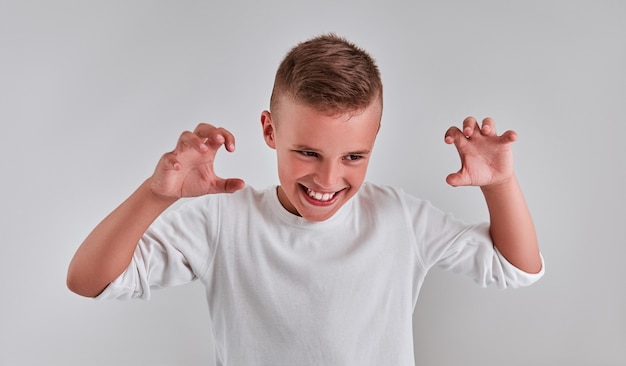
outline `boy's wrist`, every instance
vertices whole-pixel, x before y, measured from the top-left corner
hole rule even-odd
[[[146,179],[140,188],[144,191],[146,198],[157,204],[161,205],[170,206],[180,199],[176,197],[165,196],[157,193],[152,189],[152,177]]]
[[[517,183],[515,175],[508,178],[498,182],[482,186],[480,186],[481,191],[485,194],[494,194],[510,192],[511,189],[517,186]]]

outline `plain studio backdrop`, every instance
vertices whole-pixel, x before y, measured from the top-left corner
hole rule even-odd
[[[469,116],[494,118],[499,132],[514,128],[520,137],[514,145],[517,173],[535,220],[546,264],[546,276],[534,286],[515,290],[481,289],[468,279],[434,269],[421,292],[414,319],[415,353],[417,365],[626,365],[626,242],[624,238],[626,105],[626,2],[620,1],[309,1],[305,2],[257,1],[0,1],[0,6],[0,154],[1,158],[0,365],[213,365],[213,343],[203,289],[198,283],[154,292],[152,301],[96,301],[71,294],[65,287],[66,268],[75,250],[92,228],[150,175],[161,154],[172,149],[180,133],[203,121],[226,127],[236,135],[238,148],[234,154],[218,153],[217,172],[223,176],[238,176],[260,189],[277,183],[275,155],[262,141],[259,115],[268,105],[274,72],[285,53],[295,44],[322,33],[336,32],[368,50],[379,64],[385,87],[385,109],[381,128],[367,180],[398,186],[471,223],[488,219],[480,189],[447,187],[444,176],[460,168],[456,150],[442,141],[445,130]]]

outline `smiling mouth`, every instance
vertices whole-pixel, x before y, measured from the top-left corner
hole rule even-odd
[[[338,192],[325,193],[319,192],[314,191],[307,187],[303,186],[302,186],[307,195],[312,199],[313,199],[320,202],[326,202],[330,201],[335,197]]]

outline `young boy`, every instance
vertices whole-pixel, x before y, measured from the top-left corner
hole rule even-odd
[[[452,126],[446,133],[444,142],[455,145],[461,157],[462,169],[447,177],[448,184],[480,186],[490,213],[490,224],[467,225],[401,190],[363,182],[382,114],[382,84],[377,66],[366,52],[332,33],[298,44],[286,55],[277,72],[269,110],[261,113],[262,132],[267,146],[276,150],[280,185],[261,191],[246,186],[242,180],[217,178],[212,168],[216,152],[222,145],[232,153],[236,140],[227,130],[203,124],[181,135],[174,151],[163,155],[152,176],[94,229],[77,251],[68,270],[68,288],[81,295],[102,298],[149,298],[151,288],[178,285],[198,279],[205,285],[219,365],[414,365],[412,317],[419,291],[429,269],[434,265],[473,277],[479,285],[496,284],[503,288],[530,285],[544,273],[532,220],[513,172],[511,144],[517,137],[511,130],[497,136],[493,120],[466,118],[461,129]],[[162,215],[167,208],[182,197],[200,197]]]

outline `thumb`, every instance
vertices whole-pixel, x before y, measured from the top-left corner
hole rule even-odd
[[[449,174],[446,178],[446,182],[450,185],[454,187],[466,185],[469,185],[471,182],[468,180],[466,175],[465,175],[460,171],[458,172]]]
[[[217,189],[225,193],[232,193],[242,189],[245,187],[245,183],[242,179],[234,178],[230,178],[226,179],[223,179],[218,182],[217,183]]]

